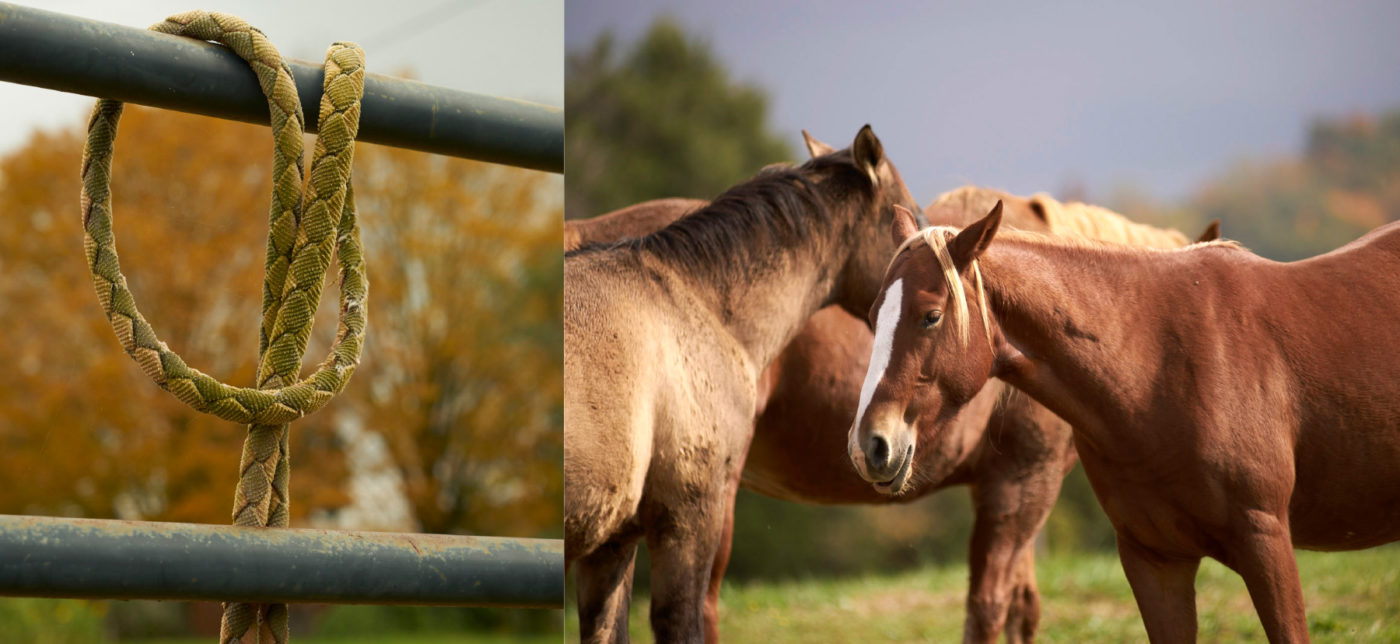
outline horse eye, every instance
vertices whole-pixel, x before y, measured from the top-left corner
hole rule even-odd
[[[928,329],[936,325],[941,319],[941,311],[935,310],[930,310],[924,316],[922,324],[923,328]]]

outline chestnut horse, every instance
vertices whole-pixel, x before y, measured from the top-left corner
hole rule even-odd
[[[1077,450],[1100,504],[1115,528],[1121,560],[1152,642],[1193,642],[1197,633],[1194,581],[1201,558],[1213,557],[1242,576],[1270,642],[1305,642],[1309,637],[1293,547],[1344,551],[1400,540],[1400,365],[1388,349],[1400,345],[1400,271],[1400,224],[1389,224],[1332,253],[1293,263],[1274,263],[1230,243],[1212,242],[1168,252],[1070,241],[1026,232],[999,231],[1001,207],[959,232],[948,227],[917,230],[912,214],[900,213],[892,228],[892,241],[901,241],[871,315],[876,337],[862,402],[851,429],[853,465],[869,481],[899,480],[916,452],[930,448],[908,420],[950,421],[994,376],[1023,391],[1071,423]]]
[[[709,202],[697,199],[669,198],[648,201],[584,220],[571,220],[564,223],[563,245],[566,252],[588,244],[610,243],[651,234],[668,225],[680,217],[705,207]]]
[[[587,641],[625,641],[636,540],[645,536],[653,564],[651,620],[658,642],[697,642],[705,638],[704,601],[749,443],[759,374],[815,311],[831,302],[862,311],[873,301],[886,258],[893,249],[887,234],[895,205],[915,203],[869,126],[864,127],[848,149],[820,156],[796,168],[770,168],[716,198],[711,204],[651,235],[615,244],[586,246],[566,254],[564,303],[565,523],[566,566],[577,562],[580,630]]]
[[[1032,543],[1057,498],[1062,480],[1075,460],[1069,426],[1030,398],[1006,396],[1005,385],[992,381],[982,394],[983,404],[958,416],[954,454],[919,453],[918,482],[896,496],[865,482],[846,465],[844,450],[849,418],[854,415],[873,337],[865,322],[834,305],[817,312],[761,376],[755,430],[743,473],[742,486],[769,496],[796,502],[822,504],[907,502],[952,485],[972,486],[977,516],[969,558],[972,572],[964,640],[992,643],[1005,627],[1008,642],[1032,641],[1038,621],[1039,601],[1035,583]],[[1007,222],[1020,228],[1162,247],[1181,247],[1189,242],[1181,233],[1137,224],[1109,211],[1081,203],[1061,204],[1043,193],[1027,199],[968,185],[940,196],[925,211],[931,221],[947,225],[969,224],[999,200],[1007,202]],[[641,203],[591,219],[565,222],[565,247],[644,235],[706,205],[703,200],[663,199]],[[707,598],[707,620],[715,620],[720,579],[727,564],[733,507],[727,509],[725,538],[713,567],[711,593]],[[813,157],[832,150],[803,132]],[[1212,224],[1203,237],[1218,237],[1218,224]]]

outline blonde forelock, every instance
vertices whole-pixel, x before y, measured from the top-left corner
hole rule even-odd
[[[952,300],[951,310],[944,313],[962,347],[967,346],[969,333],[969,314],[965,290],[947,243],[957,235],[958,229],[947,226],[929,226],[904,240],[897,249],[885,271],[886,280],[896,258],[922,241],[931,249],[938,261]],[[974,259],[971,264],[982,322],[990,345],[991,335],[985,295],[985,290],[978,262]]]

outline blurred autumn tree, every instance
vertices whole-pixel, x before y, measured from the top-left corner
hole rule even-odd
[[[407,490],[414,517],[424,531],[557,536],[562,534],[562,277],[560,177],[388,148],[378,148],[356,159],[356,198],[365,215],[363,227],[371,273],[370,336],[365,358],[348,393],[366,426],[383,435]]]
[[[561,424],[559,177],[361,144],[356,153],[356,189],[371,281],[368,336],[360,369],[347,391],[323,411],[292,424],[293,523],[330,522],[357,503],[351,492],[367,464],[382,463],[398,505],[411,509],[405,529],[529,536],[559,534]],[[150,382],[121,350],[100,311],[82,260],[77,197],[82,133],[76,130],[40,135],[0,161],[0,208],[10,224],[0,232],[0,307],[10,358],[0,377],[0,512],[227,523],[244,428],[190,410]],[[118,245],[132,289],[160,335],[192,365],[234,384],[253,382],[270,171],[270,133],[262,127],[129,106],[121,124],[113,180]],[[306,366],[321,361],[334,329],[334,285],[326,292]],[[343,449],[370,435],[369,458],[347,459]]]
[[[566,209],[568,218],[589,217],[649,199],[669,197],[711,198],[768,164],[793,159],[790,147],[769,129],[767,96],[761,89],[734,81],[706,44],[689,38],[673,20],[659,19],[630,51],[618,59],[614,54],[615,43],[610,35],[601,36],[588,51],[569,53],[566,64]]]
[[[1262,160],[1242,160],[1219,177],[1211,179],[1189,199],[1180,205],[1162,205],[1129,190],[1121,191],[1108,200],[1115,208],[1139,218],[1193,230],[1212,218],[1222,220],[1222,233],[1264,256],[1281,261],[1296,260],[1330,251],[1347,243],[1378,226],[1400,218],[1400,109],[1376,116],[1362,114],[1315,120],[1309,129],[1306,145],[1301,155]]]

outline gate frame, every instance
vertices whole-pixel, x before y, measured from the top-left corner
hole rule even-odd
[[[564,576],[563,540],[388,533],[0,515],[0,595],[66,598],[220,600],[260,603],[348,603],[563,608]],[[0,2],[0,80],[62,91],[259,124],[268,125],[267,103],[249,66],[230,50],[210,43]],[[563,109],[471,93],[368,73],[358,140],[557,173],[563,172]],[[289,60],[309,132],[316,130],[323,72],[319,66]]]

